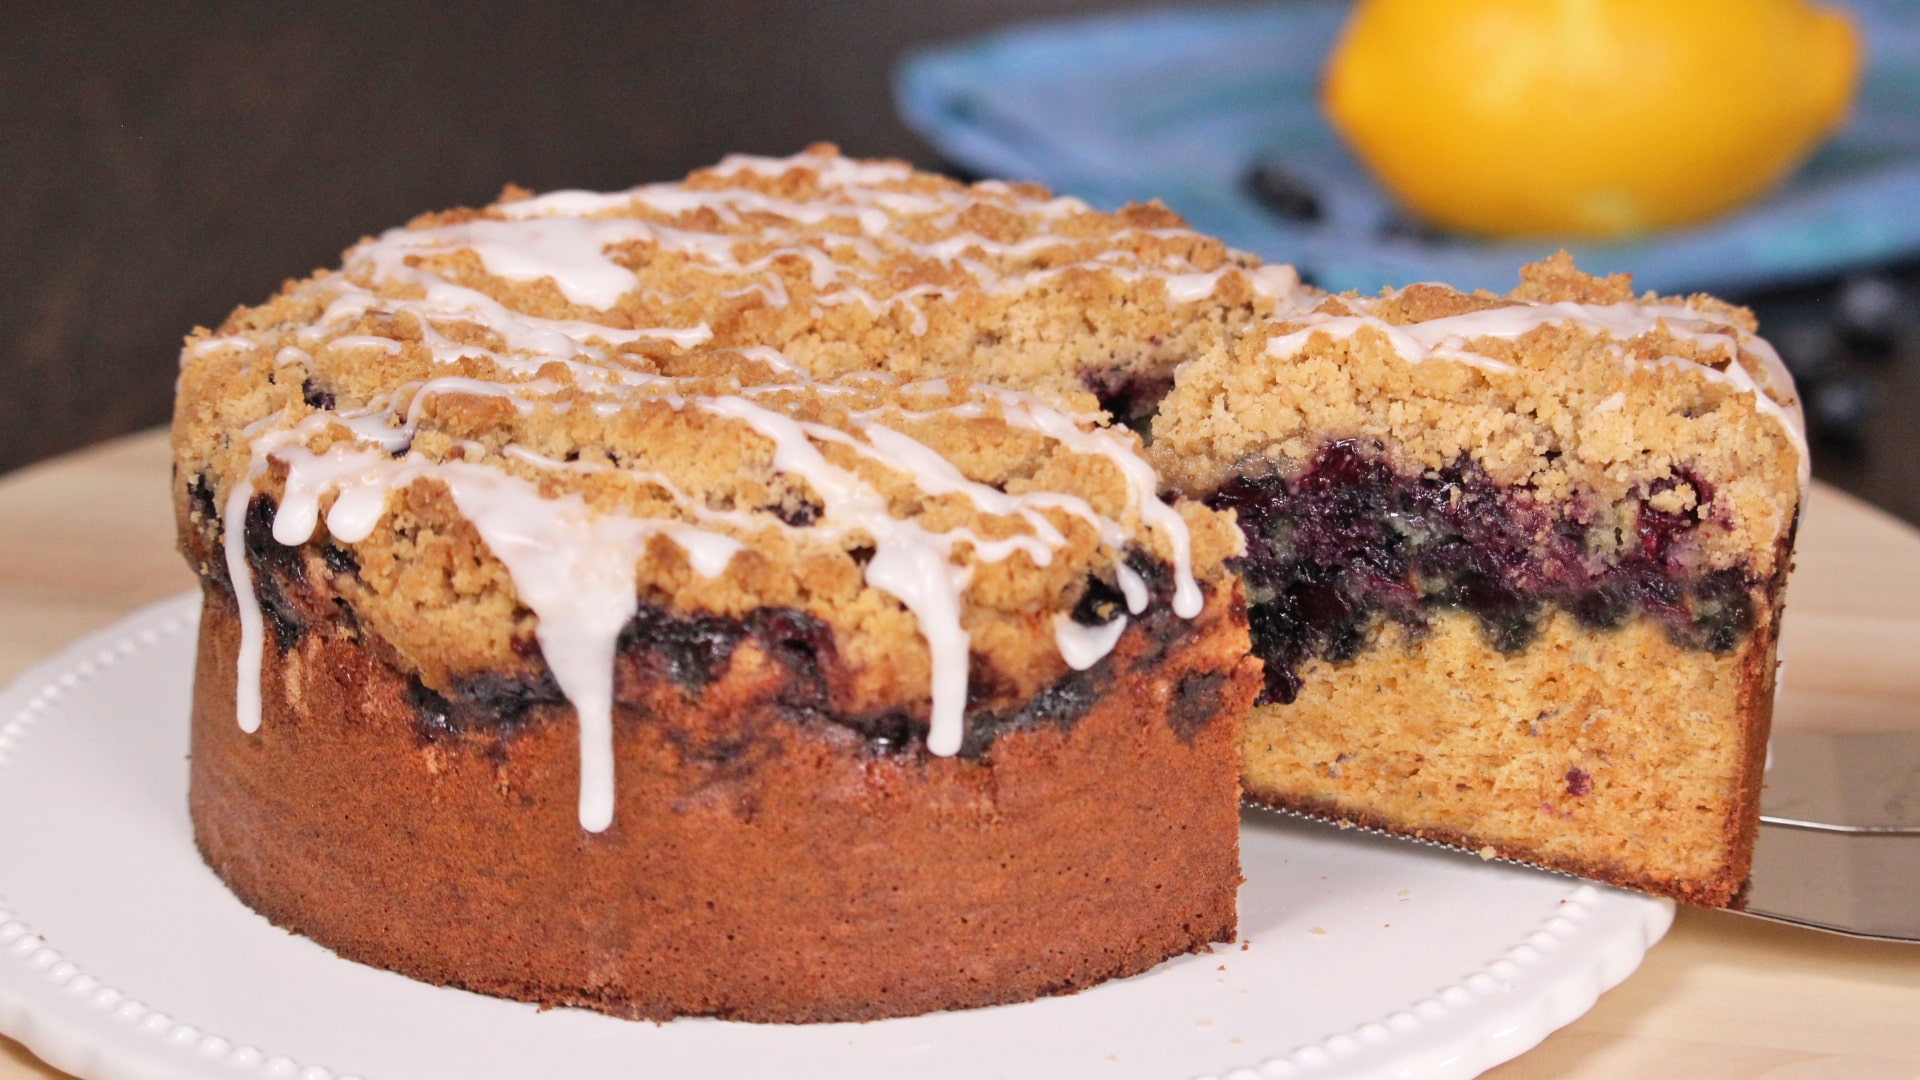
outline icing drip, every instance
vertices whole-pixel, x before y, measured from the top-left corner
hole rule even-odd
[[[246,511],[254,490],[251,475],[233,486],[224,509],[224,554],[239,613],[240,639],[237,654],[236,718],[241,729],[248,733],[257,732],[261,725],[261,685],[264,632],[263,615],[246,559],[244,529]]]
[[[966,701],[970,640],[960,622],[959,593],[966,583],[966,572],[954,570],[947,561],[925,545],[895,543],[883,545],[868,564],[865,574],[866,583],[895,595],[915,616],[929,648],[932,666],[930,727],[926,742],[929,753],[949,757],[959,751],[963,736],[963,718]]]
[[[824,527],[865,533],[877,548],[865,571],[865,582],[896,597],[915,616],[932,660],[932,707],[927,745],[930,752],[947,757],[958,752],[962,740],[970,641],[960,621],[960,597],[971,572],[950,562],[951,535],[934,535],[915,523],[892,516],[885,497],[855,475],[828,462],[808,438],[810,427],[739,398],[718,398],[700,402],[702,408],[745,422],[775,443],[774,469],[803,477],[825,503]],[[951,483],[959,474],[943,461],[951,476],[934,469],[931,484]],[[933,453],[921,446],[908,457],[924,460]],[[893,442],[896,450],[913,441],[899,435]]]
[[[1105,459],[1122,478],[1128,517],[1160,535],[1171,557],[1174,611],[1190,619],[1203,607],[1184,518],[1156,496],[1157,480],[1131,436],[1020,393],[935,381],[902,387],[879,373],[817,383],[778,350],[761,344],[736,351],[771,374],[721,395],[708,382],[657,375],[625,360],[621,347],[649,341],[686,351],[713,339],[707,325],[633,328],[527,314],[443,275],[436,260],[467,252],[497,279],[548,283],[573,306],[604,311],[636,295],[641,278],[620,254],[638,244],[681,255],[695,269],[740,278],[769,305],[795,303],[776,262],[802,260],[811,305],[859,304],[876,317],[905,304],[914,335],[928,329],[922,301],[952,290],[925,282],[895,288],[887,264],[902,255],[947,265],[990,296],[1027,290],[1080,267],[1132,282],[1158,278],[1176,304],[1207,299],[1233,274],[1282,311],[1302,311],[1309,299],[1290,269],[1229,264],[1205,271],[1173,256],[1154,266],[1124,248],[1062,265],[1034,265],[1084,238],[1052,227],[1088,209],[1075,199],[1031,200],[1003,184],[925,192],[886,189],[911,175],[905,166],[807,154],[788,159],[728,158],[715,174],[815,169],[822,194],[810,201],[782,200],[751,190],[652,185],[614,194],[559,192],[498,207],[497,216],[430,228],[392,230],[349,251],[344,271],[307,284],[323,312],[275,356],[278,367],[310,367],[316,356],[362,349],[430,359],[434,369],[463,367],[398,387],[361,407],[268,417],[247,430],[248,471],[226,496],[225,557],[241,610],[239,725],[258,730],[264,622],[246,556],[245,511],[270,465],[285,470],[271,541],[288,547],[308,543],[321,528],[342,545],[367,540],[386,516],[390,496],[420,481],[439,483],[510,575],[553,676],[578,716],[581,759],[580,822],[589,832],[607,829],[614,813],[613,678],[618,637],[638,608],[638,567],[656,537],[674,544],[699,576],[717,578],[755,532],[803,530],[812,541],[874,548],[862,578],[911,613],[931,656],[929,752],[951,756],[963,743],[971,639],[961,617],[975,566],[1021,555],[1044,567],[1069,543],[1065,523],[1085,522],[1108,553],[1128,611],[1137,616],[1152,602],[1147,581],[1123,560],[1134,533],[1075,494],[1041,491],[1012,494],[974,480],[896,425],[925,417],[990,418],[1039,434],[1069,452]],[[743,424],[772,444],[771,469],[803,482],[820,511],[803,525],[690,497],[667,477],[627,464],[555,460],[525,446],[463,443],[461,460],[436,460],[413,450],[416,435],[434,426],[437,401],[450,396],[506,400],[519,414],[582,407],[609,418],[650,402]],[[829,460],[823,446],[904,477],[926,498],[957,496],[1010,528],[934,530],[894,513],[886,496],[858,472]],[[616,473],[665,496],[673,514],[641,518],[592,507],[580,494],[544,495],[527,470]],[[1053,637],[1069,667],[1087,669],[1113,650],[1129,620],[1124,615],[1096,628],[1055,618]],[[982,194],[1014,201],[1040,231],[1006,244],[956,226]],[[802,420],[779,407],[792,395],[849,403],[842,427]],[[182,361],[258,350],[260,342],[243,336],[205,339],[187,347]],[[944,239],[916,244],[895,226],[901,217],[927,219]],[[916,414],[887,393],[962,398]],[[768,216],[807,226],[845,219],[858,230],[803,232],[766,221]],[[681,216],[676,224],[613,215],[643,209]],[[1139,230],[1158,239],[1193,237],[1186,229]],[[381,337],[377,315],[410,333]]]
[[[637,608],[635,566],[652,536],[664,535],[681,548],[694,571],[710,579],[719,575],[743,545],[732,538],[672,522],[593,512],[578,494],[548,499],[532,483],[490,467],[460,462],[395,461],[380,451],[336,446],[319,455],[295,445],[270,452],[288,468],[285,488],[273,520],[273,539],[288,547],[308,542],[318,525],[321,497],[330,490],[338,494],[325,519],[334,539],[351,544],[369,535],[383,513],[386,494],[424,476],[444,483],[461,512],[512,575],[518,596],[538,618],[536,638],[560,688],[579,716],[581,761],[580,822],[589,831],[601,831],[611,823],[614,800],[612,741],[613,665],[618,636]],[[243,654],[252,658],[245,670],[258,672],[262,633],[258,601],[242,607]],[[241,679],[241,690],[252,694],[241,724],[248,732],[258,729],[259,679]],[[228,529],[229,566],[240,530]],[[233,498],[251,498],[251,484],[238,486]]]
[[[615,800],[612,720],[615,655],[619,634],[638,608],[634,568],[651,536],[665,534],[683,549],[695,571],[709,578],[719,575],[742,545],[730,538],[670,523],[593,512],[577,493],[557,499],[542,497],[533,485],[484,466],[448,462],[434,472],[448,487],[463,516],[473,523],[492,552],[508,567],[522,601],[539,617],[535,633],[554,678],[578,716],[581,765],[578,819],[585,830],[599,832],[611,825]]]
[[[284,489],[273,523],[273,540],[289,547],[309,541],[319,524],[322,498],[335,496],[325,518],[329,535],[346,544],[366,539],[383,515],[387,494],[424,477],[439,480],[511,575],[521,599],[539,619],[536,635],[557,682],[579,715],[582,758],[581,823],[592,832],[608,827],[612,811],[612,671],[618,635],[637,608],[634,568],[650,538],[661,534],[679,545],[697,573],[717,577],[742,545],[724,535],[675,522],[593,513],[578,495],[544,498],[531,483],[486,465],[391,457],[390,446],[405,444],[421,420],[422,404],[437,392],[514,396],[535,386],[446,377],[415,387],[401,427],[376,427],[378,446],[338,443],[319,454],[298,445],[330,424],[367,428],[370,414],[311,414],[294,427],[255,438],[253,477],[275,459],[287,468]],[[932,659],[929,751],[951,756],[963,742],[970,640],[959,615],[971,570],[953,562],[954,546],[964,540],[978,560],[995,561],[1019,551],[1044,566],[1067,538],[1041,511],[1055,508],[1090,521],[1117,552],[1125,530],[1075,496],[1044,491],[1013,496],[967,478],[930,448],[873,420],[858,419],[866,447],[837,429],[799,421],[735,396],[687,397],[676,402],[743,422],[774,443],[773,469],[803,478],[825,506],[817,534],[864,536],[877,550],[864,572],[866,583],[895,597],[915,617]],[[1176,562],[1175,612],[1191,618],[1200,609],[1183,520],[1152,494],[1150,472],[1115,432],[1081,430],[1069,416],[1023,395],[1000,391],[1007,420],[1055,438],[1076,451],[1104,456],[1120,468],[1144,521],[1166,533]],[[824,458],[814,441],[843,442],[908,473],[927,495],[962,493],[987,513],[1019,517],[1030,533],[989,542],[962,528],[939,534],[892,514],[884,497],[867,482]],[[1126,619],[1082,633],[1056,626],[1056,639],[1069,666],[1084,670],[1112,650]],[[248,581],[241,524],[252,484],[237,485],[228,503],[227,557],[236,582]],[[246,587],[242,618],[244,670],[258,672],[263,631],[258,605]],[[1120,563],[1116,574],[1132,612],[1145,610],[1149,591],[1138,574]],[[700,518],[741,526],[745,514],[704,511],[665,481],[645,474]],[[258,679],[243,679],[243,727],[258,729]],[[514,459],[556,468],[564,464],[512,447]]]
[[[1112,651],[1117,644],[1129,621],[1127,616],[1119,616],[1100,626],[1082,626],[1065,613],[1056,613],[1053,619],[1056,642],[1065,661],[1074,670],[1083,671],[1091,668]]]
[[[1116,566],[1116,577],[1131,614],[1139,614],[1145,610],[1150,600],[1150,590],[1143,577],[1130,567],[1123,563]]]
[[[223,507],[223,553],[239,616],[240,630],[236,661],[238,675],[235,699],[236,719],[242,730],[250,734],[260,729],[262,716],[261,676],[264,657],[264,618],[246,553],[246,516],[259,477],[266,469],[270,453],[319,431],[325,416],[310,417],[289,429],[262,430],[280,417],[274,416],[253,423],[243,433],[252,449],[247,473],[233,485]]]
[[[612,822],[614,796],[612,749],[613,667],[618,634],[637,609],[632,573],[648,531],[630,518],[593,515],[578,495],[545,500],[525,485],[492,470],[473,466],[446,466],[441,473],[461,511],[511,573],[520,599],[539,617],[535,633],[553,676],[578,716],[580,757],[579,820],[585,830],[602,831]]]

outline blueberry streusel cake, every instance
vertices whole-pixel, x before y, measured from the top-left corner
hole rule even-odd
[[[1376,297],[1332,296],[1184,369],[1155,419],[1152,456],[1176,491],[1236,514],[1249,548],[1242,563],[1254,652],[1265,662],[1263,691],[1241,734],[1246,796],[1254,802],[1445,842],[1706,904],[1732,904],[1747,877],[1772,698],[1777,633],[1807,457],[1789,377],[1745,311],[1708,298],[1635,298],[1625,277],[1586,277],[1564,255],[1524,269],[1520,287],[1505,298],[1422,284]]]
[[[206,861],[255,910],[348,956],[442,984],[649,1019],[694,1014],[774,1021],[861,1019],[1007,1001],[1075,989],[1233,936],[1238,879],[1236,723],[1258,687],[1238,581],[1223,565],[1241,544],[1230,516],[1190,501],[1167,504],[1132,432],[1105,424],[1095,397],[1154,394],[1178,358],[1225,349],[1231,332],[1297,297],[1290,271],[1258,268],[1151,206],[1107,216],[1027,188],[956,183],[819,149],[789,160],[733,159],[686,181],[611,195],[564,193],[423,218],[354,247],[341,270],[297,282],[186,346],[174,430],[182,543],[207,593],[194,710],[191,809]]]
[[[1508,298],[1419,285],[1373,298],[1322,295],[1146,205],[1106,214],[1026,185],[956,182],[818,147],[788,159],[736,157],[677,182],[610,194],[563,192],[421,217],[186,343],[173,428],[180,543],[206,593],[194,697],[191,813],[206,862],[253,909],[350,957],[448,986],[647,1019],[694,1015],[791,1022],[879,1018],[1068,992],[1234,935],[1238,798],[1448,842],[1707,904],[1735,903],[1751,851],[1780,608],[1805,465],[1790,384],[1744,312],[1707,298],[1653,299],[1555,260],[1529,268]]]

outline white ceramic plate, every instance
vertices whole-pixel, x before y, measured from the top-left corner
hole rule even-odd
[[[1522,1053],[1628,975],[1671,923],[1670,903],[1455,853],[1259,814],[1243,820],[1242,941],[1070,996],[1011,1006],[872,1023],[785,1027],[693,1020],[660,1025],[624,1022],[577,1010],[547,1010],[425,985],[350,962],[273,927],[235,901],[195,854],[185,807],[188,700],[197,598],[183,597],[148,608],[34,669],[0,697],[0,1028],[58,1067],[97,1080],[164,1077],[406,1080],[637,1077],[1068,1077],[1468,1076]]]

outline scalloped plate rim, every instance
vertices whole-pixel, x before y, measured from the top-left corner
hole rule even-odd
[[[1560,914],[1515,931],[1516,944],[1451,984],[1347,1030],[1289,1047],[1246,1048],[1244,1063],[1207,1075],[1236,1080],[1293,1076],[1468,1077],[1515,1057],[1590,1009],[1597,997],[1627,977],[1672,924],[1672,902],[1560,877],[1568,889]],[[6,869],[0,866],[0,1032],[15,1038],[50,1065],[92,1080],[145,1080],[249,1076],[272,1080],[359,1080],[346,1073],[231,1041],[152,1008],[79,969],[9,909]],[[117,661],[172,643],[190,655],[199,599],[197,592],[156,602],[84,637],[22,673],[0,693],[0,796],[32,725],[58,717],[61,703],[97,677],[110,682]],[[1040,1002],[867,1025],[829,1025],[824,1027],[881,1030],[888,1025],[1010,1015],[1068,997]],[[1572,945],[1580,956],[1541,970],[1533,957]],[[1265,866],[1263,849],[1279,841],[1244,831],[1243,842]],[[1164,965],[1120,983],[1144,985],[1169,969]],[[1308,842],[1322,844],[1331,828],[1305,824]],[[1470,1024],[1440,1024],[1471,1006]],[[471,999],[474,995],[434,988],[431,992]],[[1358,836],[1338,836],[1338,843],[1363,843]],[[330,961],[356,970],[360,966],[329,956]],[[1072,997],[1091,1000],[1102,987]],[[1033,1074],[1058,1072],[1037,1063]]]

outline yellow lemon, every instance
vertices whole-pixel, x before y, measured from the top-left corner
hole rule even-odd
[[[1384,185],[1417,214],[1445,227],[1486,235],[1568,235],[1615,237],[1702,220],[1757,196],[1785,177],[1844,117],[1858,80],[1859,47],[1851,21],[1831,10],[1795,0],[1360,0],[1325,71],[1324,104],[1333,124]]]

